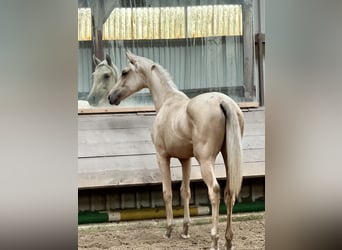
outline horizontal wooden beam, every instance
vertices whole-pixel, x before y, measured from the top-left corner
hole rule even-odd
[[[155,112],[155,107],[153,106],[141,106],[139,107],[104,107],[94,108],[96,107],[90,108],[80,108],[78,109],[78,113],[79,115],[86,114],[90,114],[111,113],[127,113],[148,112]],[[246,108],[255,108],[259,107],[259,103],[257,102],[240,102],[242,103],[238,103],[239,107],[243,109]]]
[[[94,108],[96,107],[90,108],[82,108],[78,109],[78,114],[82,115],[83,114],[90,114],[109,113],[123,113],[142,112],[153,112],[155,111],[155,107],[153,106],[142,106],[138,107],[104,107]]]
[[[246,108],[255,108],[259,107],[259,103],[257,102],[242,102],[238,103],[238,104],[241,109]]]
[[[115,187],[122,186],[137,185],[156,184],[160,184],[162,179],[159,169],[156,167],[149,169],[138,169],[132,170],[125,168],[121,170],[113,170],[109,169],[99,172],[92,171],[82,172],[78,174],[78,189],[101,188],[115,186]],[[243,178],[265,177],[265,162],[247,162],[242,164],[242,174]],[[215,165],[215,175],[217,179],[226,179],[226,172],[224,164],[220,163]],[[173,182],[178,182],[182,180],[182,172],[181,167],[171,168],[171,178]],[[190,177],[191,181],[198,181],[202,180],[200,169],[199,165],[193,165]]]

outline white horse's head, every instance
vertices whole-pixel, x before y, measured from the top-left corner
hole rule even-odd
[[[142,89],[147,87],[146,82],[146,66],[151,64],[147,62],[150,60],[141,60],[142,58],[133,54],[127,49],[126,53],[128,60],[128,64],[126,68],[124,68],[117,82],[111,90],[108,97],[109,103],[112,105],[119,105],[121,101],[136,92]]]
[[[87,98],[90,105],[95,106],[99,106],[108,105],[107,97],[110,91],[117,81],[118,79],[118,71],[116,67],[112,63],[112,61],[109,55],[106,55],[106,59],[101,62],[94,54],[93,57],[93,61],[96,66],[95,70],[93,74],[93,84],[90,92]]]

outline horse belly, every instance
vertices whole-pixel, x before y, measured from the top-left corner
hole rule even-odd
[[[165,143],[167,153],[172,157],[179,158],[183,159],[193,157],[193,146],[191,142],[187,140],[174,140],[174,138],[172,138]]]

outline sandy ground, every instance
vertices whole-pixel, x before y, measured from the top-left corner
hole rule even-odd
[[[182,239],[180,235],[182,228],[182,219],[175,219],[175,227],[170,239],[163,239],[165,220],[154,220],[129,222],[111,223],[79,226],[78,243],[78,249],[82,250],[97,249],[111,249],[120,250],[135,249],[140,250],[189,249],[193,250],[210,248],[210,236],[211,222],[210,217],[198,217],[192,219],[192,224],[189,229],[190,239]],[[265,249],[265,222],[264,213],[253,213],[251,214],[234,214],[233,219],[233,226],[234,238],[233,243],[236,250],[261,249]],[[220,233],[219,246],[222,250],[224,246],[225,217],[221,215],[219,226],[219,235]]]

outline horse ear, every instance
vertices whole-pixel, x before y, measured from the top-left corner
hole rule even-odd
[[[126,51],[126,55],[129,61],[134,65],[136,64],[136,61],[135,56],[131,51],[127,49]]]
[[[95,55],[94,53],[93,56],[93,61],[96,67],[101,61],[95,56]]]
[[[109,66],[112,66],[112,61],[109,55],[107,53],[106,56],[106,60]]]

